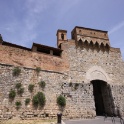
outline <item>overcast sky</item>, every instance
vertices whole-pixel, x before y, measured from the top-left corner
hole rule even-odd
[[[51,46],[56,47],[56,31],[59,29],[63,29],[68,31],[68,39],[72,38],[71,37],[70,35],[72,30],[75,26],[80,26],[85,27],[102,30],[108,31],[109,35],[110,42],[112,47],[121,48],[121,51],[124,59],[124,0],[0,0],[0,34],[2,34],[3,39],[6,41],[13,43],[31,48],[32,43],[34,42],[42,44]]]

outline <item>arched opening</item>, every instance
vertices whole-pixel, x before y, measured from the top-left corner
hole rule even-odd
[[[89,48],[93,50],[94,49],[94,45],[92,41],[91,41],[89,45]]]
[[[112,115],[114,114],[114,106],[112,97],[110,85],[107,84],[107,82],[100,80],[92,80],[91,82],[93,86],[93,92],[95,105],[96,111],[96,115],[104,115],[106,112],[106,114],[111,116]]]
[[[96,42],[95,44],[95,48],[98,52],[100,50],[98,42]]]
[[[62,32],[61,37],[61,39],[64,40],[64,34]]]
[[[105,47],[105,48],[108,53],[110,49],[110,47],[107,43]]]
[[[102,43],[101,42],[100,49],[103,53],[105,50],[104,44]]]
[[[80,39],[78,42],[78,46],[82,49],[83,49],[83,41]]]
[[[88,51],[89,49],[89,44],[87,40],[85,40],[84,45],[84,46]]]

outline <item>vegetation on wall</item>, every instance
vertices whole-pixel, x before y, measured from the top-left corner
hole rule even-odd
[[[19,109],[21,106],[22,105],[20,101],[16,101],[15,104],[17,109]]]
[[[18,89],[21,88],[22,84],[20,83],[18,83],[14,86]]]
[[[28,89],[30,92],[33,92],[34,88],[34,85],[33,84],[29,84]]]
[[[40,67],[36,67],[35,71],[38,73],[42,70],[41,69]]]
[[[24,93],[24,87],[23,89],[22,87],[18,89],[17,92],[20,96],[21,95]]]
[[[40,87],[44,89],[46,85],[45,81],[40,81],[39,84]]]
[[[17,92],[20,96],[21,95],[24,93],[24,88],[22,88],[22,84],[21,83],[17,83],[15,86],[16,90],[17,88]]]
[[[57,104],[62,107],[65,107],[66,105],[66,100],[64,96],[61,95],[57,97]]]
[[[13,76],[19,76],[20,72],[21,74],[21,69],[18,67],[14,67],[13,71],[12,75],[13,73]]]
[[[25,105],[28,105],[30,102],[30,98],[26,98],[25,101]]]
[[[9,98],[12,100],[15,98],[16,94],[15,90],[11,89],[9,93]]]
[[[34,96],[33,97],[32,101],[34,106],[37,107],[38,107],[38,104],[41,108],[42,107],[45,105],[46,99],[44,93],[40,92],[39,92]]]
[[[36,94],[35,96],[33,96],[32,102],[35,107],[39,106],[38,105],[38,98]]]

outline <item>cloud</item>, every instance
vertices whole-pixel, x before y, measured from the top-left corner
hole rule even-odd
[[[22,42],[24,46],[25,42],[27,44],[28,42],[33,41],[35,40],[38,34],[37,29],[39,25],[40,27],[42,20],[43,18],[44,20],[44,16],[42,16],[46,13],[45,12],[49,7],[54,0],[49,1],[45,0],[26,0],[24,6],[25,18],[23,18],[23,24],[25,29],[26,30],[22,31],[22,37],[21,44]],[[26,42],[27,39],[27,43]]]
[[[25,26],[26,32],[24,33],[29,32],[34,35],[35,33],[35,37],[36,36],[35,28],[37,27],[40,22],[40,21],[42,18],[40,15],[46,10],[47,6],[48,3],[44,0],[35,0],[37,1],[31,0],[27,0],[25,3],[25,8],[24,8],[26,13],[25,14],[25,19],[24,17],[23,22]],[[36,38],[34,37],[32,37],[32,38]]]
[[[108,32],[109,34],[110,35],[115,32],[122,28],[123,26],[124,28],[124,21],[123,21],[114,27]]]
[[[13,20],[7,23],[5,28],[5,26],[4,25],[4,30],[8,31],[11,36],[9,38],[13,43],[18,44],[25,46],[28,46],[28,48],[35,39],[36,39],[37,35],[38,34],[37,29],[39,25],[40,24],[43,17],[44,16],[41,16],[48,7],[50,3],[51,2],[49,2],[45,0],[25,0],[27,1],[23,1],[23,5],[21,11],[18,11],[17,8],[14,12],[12,20],[13,18]],[[18,15],[20,15],[21,14],[20,18]]]
[[[27,9],[29,14],[33,15],[34,14],[38,14],[45,10],[47,7],[48,2],[45,1],[47,0],[34,0],[36,1],[32,0],[27,0],[25,4],[26,5],[26,9]]]

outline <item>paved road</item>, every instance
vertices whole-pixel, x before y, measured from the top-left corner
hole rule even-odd
[[[72,120],[65,120],[64,123],[67,124],[122,124],[124,123],[120,123],[120,119],[119,118],[115,118],[115,123],[112,123],[112,120],[109,116],[104,122],[104,117],[99,116],[94,119],[86,119]]]

